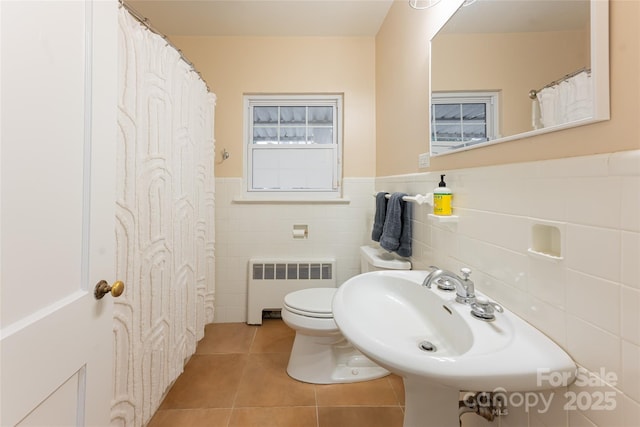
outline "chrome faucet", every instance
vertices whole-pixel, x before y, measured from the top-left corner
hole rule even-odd
[[[450,282],[455,286],[456,294],[456,301],[465,304],[472,304],[475,300],[475,292],[474,283],[468,278],[472,271],[466,267],[461,268],[462,278],[450,271],[435,267],[431,267],[434,268],[425,278],[422,285],[428,288],[432,288],[432,283],[439,279],[445,279]]]
[[[495,320],[495,312],[503,313],[504,311],[503,307],[496,303],[491,301],[484,297],[477,297],[475,301],[471,305],[471,314],[478,319],[483,320],[489,322]]]

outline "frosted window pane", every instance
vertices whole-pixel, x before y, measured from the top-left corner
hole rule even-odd
[[[308,188],[313,189],[318,189],[331,188],[333,180],[332,175],[329,171],[320,169],[309,170],[307,176],[307,184]]]
[[[434,108],[434,114],[435,120],[439,121],[450,120],[454,120],[459,121],[461,117],[460,104],[437,104],[433,106]]]
[[[277,169],[273,169],[255,168],[253,176],[253,188],[260,189],[275,189],[280,188],[280,180],[279,173]]]
[[[324,169],[333,163],[333,150],[304,150],[306,151],[301,161],[301,163],[305,168],[310,169],[317,169],[321,168]]]
[[[281,148],[283,149],[253,149],[253,167],[254,173],[253,188],[260,189],[279,189],[283,190],[300,189],[331,189],[333,185],[333,149]]]
[[[303,169],[294,167],[284,167],[280,169],[280,188],[284,189],[288,189],[305,188],[306,184],[307,171]]]
[[[271,127],[253,127],[253,144],[278,144],[277,132],[277,128]]]
[[[309,108],[309,124],[314,124],[333,125],[333,107],[327,106],[313,106]]]
[[[280,115],[281,125],[292,124],[306,124],[306,107],[292,106],[281,106],[280,109]]]
[[[281,127],[280,133],[281,131],[280,139],[281,143],[292,144],[306,144],[306,127]]]
[[[484,122],[486,119],[486,106],[483,102],[482,104],[478,103],[471,104],[462,104],[462,114],[465,122],[470,121],[480,121]]]
[[[309,128],[309,143],[324,144],[333,144],[333,128]]]
[[[483,124],[474,125],[463,125],[463,140],[485,141],[487,140],[486,135],[486,126]]]
[[[278,124],[278,106],[256,106],[253,110],[253,116],[254,124]]]
[[[253,161],[254,167],[269,168],[277,168],[279,164],[279,160],[281,156],[281,150],[277,149],[268,149],[253,149]]]
[[[304,149],[285,149],[281,150],[278,150],[279,154],[279,159],[282,165],[286,165],[289,167],[300,165],[304,158]]]
[[[439,141],[461,141],[461,137],[462,138],[460,125],[456,124],[450,125],[444,124],[440,124],[436,123],[433,130],[434,135],[433,139]]]

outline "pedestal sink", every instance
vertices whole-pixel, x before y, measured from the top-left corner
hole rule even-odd
[[[345,282],[338,290],[333,301],[334,319],[345,337],[356,347],[375,362],[403,378],[405,386],[405,412],[404,427],[440,426],[458,427],[458,404],[460,391],[484,391],[505,390],[509,392],[535,391],[552,388],[541,373],[560,375],[570,383],[575,378],[576,365],[564,350],[539,331],[506,309],[489,323],[471,316],[469,305],[455,302],[455,293],[426,288],[421,285],[428,271],[378,271],[358,275]]]

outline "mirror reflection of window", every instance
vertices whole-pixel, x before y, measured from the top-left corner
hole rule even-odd
[[[498,111],[498,93],[436,93],[432,94],[431,129],[431,148],[434,155],[453,149],[462,148],[497,138],[496,131],[498,127],[497,123]]]

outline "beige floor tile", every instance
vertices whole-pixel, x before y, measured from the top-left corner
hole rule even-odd
[[[315,406],[315,385],[298,382],[287,375],[286,370],[289,355],[285,353],[258,353],[248,355],[247,364],[239,388],[234,407],[290,406]]]
[[[404,385],[402,377],[392,374],[385,378],[387,378],[391,385],[399,401],[400,405],[405,406],[405,396]]]
[[[182,375],[178,378],[161,405],[161,409],[212,408],[231,408],[235,394],[238,389],[247,360],[247,356],[238,354],[220,355],[199,355],[195,354],[188,362]]]
[[[400,407],[318,407],[318,427],[402,427],[403,423],[403,414]]]
[[[227,427],[231,413],[231,409],[171,409],[169,410],[159,410],[151,420],[147,427]]]
[[[316,390],[317,402],[318,406],[351,406],[355,405],[372,406],[381,405],[385,406],[390,405],[399,405],[399,402],[390,382],[385,377],[375,380],[345,384],[316,385]]]
[[[313,405],[308,407],[247,408],[238,408],[233,410],[229,424],[229,427],[317,427],[317,420],[316,409]]]
[[[205,336],[200,342],[196,353],[186,366],[185,370],[168,393],[160,408],[147,427],[358,427],[401,427],[403,421],[404,389],[401,376],[392,375],[377,380],[350,384],[316,385],[299,382],[289,377],[286,368],[295,334],[282,320],[265,319],[262,326],[250,326],[243,323],[212,324],[206,327]]]
[[[256,333],[257,327],[248,325],[244,323],[213,323],[205,326],[205,336],[198,344],[195,354],[241,353],[248,353]]]
[[[262,325],[257,328],[256,335],[251,348],[251,353],[266,353],[283,352],[290,353],[295,335],[295,331],[287,326],[282,320],[276,319],[264,319]]]

